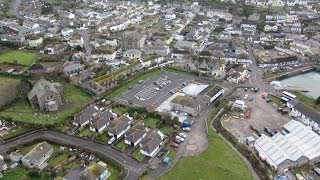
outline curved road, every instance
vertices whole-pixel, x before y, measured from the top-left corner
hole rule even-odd
[[[148,165],[147,163],[138,163],[137,161],[130,157],[112,148],[111,146],[98,143],[89,140],[74,136],[68,135],[61,133],[53,131],[47,130],[42,130],[31,133],[15,138],[11,140],[7,141],[0,145],[0,154],[6,153],[16,147],[24,144],[32,142],[36,140],[46,140],[55,142],[58,144],[67,145],[81,148],[104,155],[113,159],[120,164],[127,170],[127,174],[125,178],[127,180],[135,180],[147,169]]]

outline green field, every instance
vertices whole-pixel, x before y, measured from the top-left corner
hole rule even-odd
[[[140,162],[146,157],[141,153],[140,152],[140,148],[136,148],[132,154],[133,157]]]
[[[301,92],[297,91],[288,91],[291,93],[297,96],[298,99],[302,102],[318,111],[320,111],[320,104],[316,105],[318,104],[315,104],[315,99],[306,95]]]
[[[153,118],[152,118],[147,118],[143,120],[143,122],[145,125],[145,126],[153,129],[157,128],[157,122],[161,120]]]
[[[268,94],[267,97],[269,100],[270,98],[272,102],[279,106],[283,106],[281,105],[284,104],[281,99],[275,96]]]
[[[18,84],[19,86],[20,80],[18,79],[16,79],[4,77],[0,77],[0,108],[5,105],[12,101],[16,96],[18,92],[16,91]]]
[[[9,119],[17,121],[38,124],[54,124],[70,118],[75,114],[83,109],[87,104],[91,98],[88,94],[84,92],[79,88],[66,83],[62,83],[64,88],[64,96],[63,94],[64,101],[64,105],[60,111],[56,113],[48,113],[42,112],[36,107],[31,107],[27,99],[23,98],[24,99],[19,99],[14,103],[10,106],[1,112],[0,113],[0,117],[3,117],[5,119]]]
[[[35,176],[30,177],[28,174],[28,173],[30,170],[18,166],[13,169],[8,170],[5,174],[4,172],[4,178],[3,176],[2,180],[46,180],[50,178],[43,173],[40,173],[40,176],[35,177]]]
[[[34,62],[37,59],[38,55],[38,54],[28,52],[18,51],[10,51],[12,52],[5,53],[0,55],[0,62],[12,63],[16,63],[21,65],[28,66]]]
[[[207,150],[201,154],[197,156],[191,157],[185,157],[178,161],[174,168],[160,178],[161,180],[182,179],[227,179],[248,180],[253,179],[252,175],[243,161],[214,131],[211,136],[208,137],[209,146]]]

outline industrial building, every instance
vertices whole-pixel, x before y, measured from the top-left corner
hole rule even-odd
[[[286,171],[293,167],[300,166],[308,162],[315,162],[319,161],[320,151],[320,136],[316,133],[309,127],[295,120],[291,120],[291,121],[284,125],[281,133],[278,133],[272,137],[270,137],[263,135],[255,141],[254,146],[258,152],[261,159],[266,161],[272,168],[277,170],[281,172]]]

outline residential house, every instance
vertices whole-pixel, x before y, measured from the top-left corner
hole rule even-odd
[[[237,56],[237,63],[239,64],[243,64],[248,65],[252,64],[252,61],[247,54],[240,54],[238,55]]]
[[[319,134],[320,134],[320,113],[308,106],[300,102],[293,100],[289,100],[287,103],[288,107],[292,109],[291,110],[290,115],[296,118],[306,125],[311,127],[313,130]]]
[[[93,118],[93,117],[97,115],[99,110],[98,107],[92,105],[87,107],[79,113],[74,116],[73,121],[73,125],[80,127],[84,127],[86,125],[90,123],[90,122]]]
[[[74,32],[73,29],[67,28],[63,28],[61,31],[61,35],[64,37],[69,36]]]
[[[141,52],[139,50],[135,49],[130,49],[126,51],[125,51],[123,55],[123,57],[125,57],[131,60],[134,59],[139,60],[141,57]]]
[[[145,129],[144,125],[140,123],[138,123],[134,125],[124,134],[125,139],[124,140],[125,143],[134,147],[138,145],[145,136],[146,136],[147,132]]]
[[[107,164],[101,161],[97,162],[99,163],[93,163],[87,167],[79,174],[79,179],[82,180],[104,180],[108,179],[108,178],[111,174],[112,173],[108,171]],[[70,177],[71,178],[66,180],[74,180],[74,179]],[[78,176],[77,174],[75,178],[77,178]]]
[[[226,11],[228,10],[224,9],[212,9],[214,10],[210,10],[207,12],[207,16],[210,18],[211,18],[215,16],[219,17],[220,18],[225,19],[227,21],[231,21],[232,19],[232,14]]]
[[[123,135],[130,129],[133,119],[133,118],[128,115],[123,115],[112,121],[112,122],[109,126],[108,132],[109,136],[110,136],[114,137],[118,139]]]
[[[40,46],[43,42],[43,40],[42,36],[28,36],[27,38],[27,42],[30,47],[36,47]]]
[[[187,57],[189,55],[190,55],[189,51],[181,49],[178,49],[174,48],[171,53],[171,58],[174,59],[183,59]]]
[[[268,4],[271,4],[271,6],[281,7],[285,6],[286,1],[284,0],[272,0],[268,2],[270,3]]]
[[[265,27],[264,25],[264,29],[266,32],[273,31],[277,31],[278,29],[278,28],[277,24],[273,23],[266,23]]]
[[[66,77],[70,77],[81,74],[84,69],[84,65],[79,63],[70,63],[72,64],[67,64],[65,67],[64,65],[63,72]]]
[[[9,42],[17,44],[23,44],[25,41],[25,37],[23,36],[17,35],[1,34],[0,35],[0,40],[4,42]]]
[[[257,22],[251,21],[242,21],[241,24],[241,29],[244,30],[248,30],[252,29],[256,30],[257,28]]]
[[[34,85],[34,86],[27,96],[29,101],[32,106],[37,106],[41,109],[39,110],[50,111],[57,111],[61,105],[63,105],[62,99],[63,95],[63,88],[61,84],[59,83],[52,83],[42,78]]]
[[[13,151],[13,152],[10,153],[9,156],[10,161],[14,163],[18,162],[22,159],[23,155],[21,153]]]
[[[204,96],[205,97],[206,97],[208,104],[210,104],[214,102],[225,93],[224,89],[219,86],[214,85],[210,85],[202,91],[201,90],[200,95]]]
[[[47,45],[44,49],[40,50],[40,53],[49,54],[62,54],[64,52],[65,48],[66,48],[64,44],[53,44],[51,45]]]
[[[173,13],[168,13],[165,15],[165,19],[168,20],[174,20],[176,17],[177,16]]]
[[[90,130],[96,132],[102,132],[117,116],[118,115],[114,113],[110,110],[108,111],[104,111],[100,113],[92,119],[90,126]]]
[[[157,153],[160,148],[165,137],[159,130],[150,130],[147,134],[142,140],[139,144],[140,148],[140,153],[144,154],[145,156],[152,157]]]
[[[53,147],[45,141],[38,144],[24,156],[21,160],[23,165],[29,168],[36,168],[43,169],[48,165],[44,162],[49,159],[53,152]]]
[[[0,173],[6,170],[7,170],[8,167],[7,166],[4,160],[3,156],[0,155]]]

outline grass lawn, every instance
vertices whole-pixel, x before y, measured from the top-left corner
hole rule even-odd
[[[170,136],[172,132],[172,128],[169,126],[162,125],[164,126],[158,129],[164,134]]]
[[[11,119],[17,121],[38,124],[55,124],[72,117],[75,114],[83,109],[87,104],[91,98],[88,94],[84,92],[79,88],[66,83],[62,83],[64,88],[64,93],[63,97],[64,101],[64,107],[58,112],[48,113],[42,112],[36,107],[31,107],[27,99],[20,99],[18,100],[6,109],[0,112],[0,117],[3,117],[5,119]]]
[[[176,150],[177,152],[176,148],[174,148],[169,145],[168,144],[168,148],[170,152],[169,153],[167,156],[168,157],[172,160],[175,156],[176,154]]]
[[[228,179],[249,180],[253,178],[250,172],[245,164],[239,156],[214,132],[208,138],[209,146],[207,150],[201,154],[197,156],[189,157],[185,157],[178,161],[174,168],[160,178],[161,180],[182,179]]]
[[[10,130],[9,133],[2,136],[1,137],[2,140],[7,140],[9,139],[25,133],[28,132],[32,131],[29,127],[28,129],[22,126],[20,126],[18,125],[14,130]]]
[[[301,92],[297,91],[288,91],[291,93],[297,96],[298,99],[302,102],[318,111],[320,111],[320,104],[318,105],[315,104],[315,99],[306,95]]]
[[[1,107],[9,103],[14,99],[15,99],[18,92],[13,90],[19,85],[20,81],[19,79],[16,79],[4,77],[0,77],[0,107]]]
[[[117,108],[112,108],[112,112],[116,113],[118,116],[119,116],[127,112],[127,109],[124,107],[115,107]]]
[[[154,118],[145,118],[143,122],[145,126],[151,128],[151,129],[155,129],[156,127],[157,122],[161,120],[159,120]]]
[[[82,130],[81,131],[78,135],[82,137],[90,137],[94,135],[96,133],[92,131],[87,127],[86,127]]]
[[[109,141],[110,139],[110,138],[107,134],[107,132],[102,132],[104,133],[97,133],[95,137],[93,138],[98,141],[105,142],[105,143]]]
[[[2,180],[46,180],[51,178],[46,176],[45,177],[44,173],[40,173],[40,176],[38,177],[29,177],[27,173],[29,172],[29,170],[19,166],[18,166],[13,169],[8,170],[5,174],[4,172],[4,178],[3,176]]]
[[[31,148],[32,149],[39,143],[34,143],[32,144],[23,146],[19,149],[21,154],[26,155],[30,150],[31,152]]]
[[[272,102],[279,106],[282,106],[283,103],[281,99],[275,96],[269,94],[268,93],[267,98],[271,99]]]
[[[116,148],[123,152],[124,152],[125,149],[127,145],[124,143],[124,140],[122,140],[118,142],[115,146]]]
[[[111,174],[108,179],[113,180],[119,179],[120,171],[120,170],[109,164],[107,163],[109,162],[105,162],[108,164],[108,170]]]
[[[264,77],[267,78],[271,78],[278,75],[278,73],[274,73],[269,72],[265,73],[264,72]]]
[[[146,157],[141,153],[140,152],[140,148],[136,148],[132,154],[133,157],[140,162]]]
[[[59,151],[57,152],[51,157],[50,158],[47,163],[49,163],[47,164],[51,167],[54,167],[62,163],[66,163],[68,160],[68,155],[69,155],[73,154],[69,151]]]
[[[18,51],[10,51],[12,52],[5,53],[0,55],[0,62],[15,63],[20,64],[25,66],[29,66],[31,64],[37,59],[38,55],[38,54],[28,52]]]

